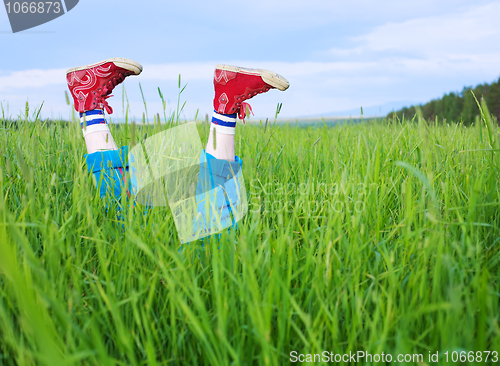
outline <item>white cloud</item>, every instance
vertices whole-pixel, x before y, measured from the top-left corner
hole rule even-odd
[[[35,69],[22,71],[6,72],[0,73],[0,91],[4,91],[13,89],[34,88],[40,88],[52,85],[65,85],[65,69],[51,69],[47,70]]]
[[[355,46],[344,48],[335,47],[330,51],[332,55],[344,57],[348,56],[371,55],[380,58],[392,58],[396,57],[420,59],[432,59],[447,58],[451,60],[459,58],[472,58],[474,54],[487,55],[496,55],[500,54],[498,43],[500,36],[500,23],[498,19],[500,15],[500,3],[496,2],[472,8],[467,8],[457,12],[442,15],[417,18],[397,23],[389,23],[378,26],[366,35],[350,38]]]
[[[410,20],[402,23],[387,24],[376,28],[373,32],[359,39],[367,43],[367,47],[376,51],[397,50],[401,52],[407,51],[428,57],[443,56],[462,52],[472,51],[476,52],[481,51],[486,52],[489,47],[491,52],[498,52],[498,40],[500,36],[500,24],[498,20],[500,13],[500,3],[492,3],[483,6],[466,10],[459,13]]]

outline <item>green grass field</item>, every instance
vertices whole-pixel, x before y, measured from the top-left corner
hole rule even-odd
[[[391,354],[394,365],[398,354],[423,354],[423,362],[413,358],[408,364],[447,364],[461,352],[500,351],[499,251],[500,241],[499,152],[498,130],[488,118],[472,127],[429,123],[417,118],[412,121],[395,122],[383,121],[333,127],[302,128],[238,125],[236,151],[243,159],[250,211],[232,233],[223,233],[221,238],[181,246],[168,208],[156,208],[146,216],[130,204],[122,210],[123,222],[118,221],[115,208],[105,209],[86,169],[84,143],[78,123],[27,121],[14,125],[3,120],[0,136],[0,365],[290,365],[292,354],[319,354],[326,351],[341,355],[361,351],[371,354]],[[126,144],[165,128],[157,124],[149,126],[111,126],[117,143]],[[480,364],[494,364],[494,354],[482,353]],[[199,124],[200,135],[206,141],[209,126]],[[429,361],[429,354],[439,353],[439,363]],[[371,364],[361,358],[359,364]]]

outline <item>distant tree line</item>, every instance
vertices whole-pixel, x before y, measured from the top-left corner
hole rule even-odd
[[[478,106],[471,91],[471,89],[479,102],[484,98],[491,114],[495,117],[496,121],[500,121],[500,77],[498,81],[490,84],[482,84],[478,85],[474,88],[470,87],[464,87],[460,93],[453,93],[445,94],[442,98],[433,100],[425,104],[420,106],[424,118],[429,121],[437,119],[439,121],[445,120],[451,122],[461,122],[466,125],[472,124],[480,113]],[[402,120],[403,114],[406,120],[414,117],[416,113],[416,107],[412,106],[408,108],[406,107],[398,111],[389,113],[388,117],[392,118],[396,117]]]

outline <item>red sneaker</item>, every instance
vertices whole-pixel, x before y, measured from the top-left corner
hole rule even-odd
[[[258,94],[266,92],[273,88],[283,91],[289,87],[289,82],[282,76],[276,73],[266,70],[260,69],[249,69],[240,67],[225,65],[216,65],[214,76],[214,85],[215,91],[214,108],[217,113],[224,114],[231,114],[238,113],[240,119],[244,120],[246,116],[246,106],[250,107],[248,103],[244,103],[245,100],[249,99]]]
[[[134,61],[123,58],[110,58],[98,63],[69,69],[66,73],[68,86],[74,99],[74,108],[80,113],[96,109],[101,109],[104,107],[109,114],[113,113],[112,109],[108,104],[106,100],[110,95],[115,86],[121,83],[127,76],[134,75],[139,75],[142,71],[142,65]]]

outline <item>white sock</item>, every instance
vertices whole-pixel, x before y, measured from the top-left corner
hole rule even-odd
[[[103,110],[95,109],[97,110],[87,111],[80,114],[82,130],[85,139],[88,155],[98,151],[117,150],[118,148],[110,132],[108,124],[106,122]]]

